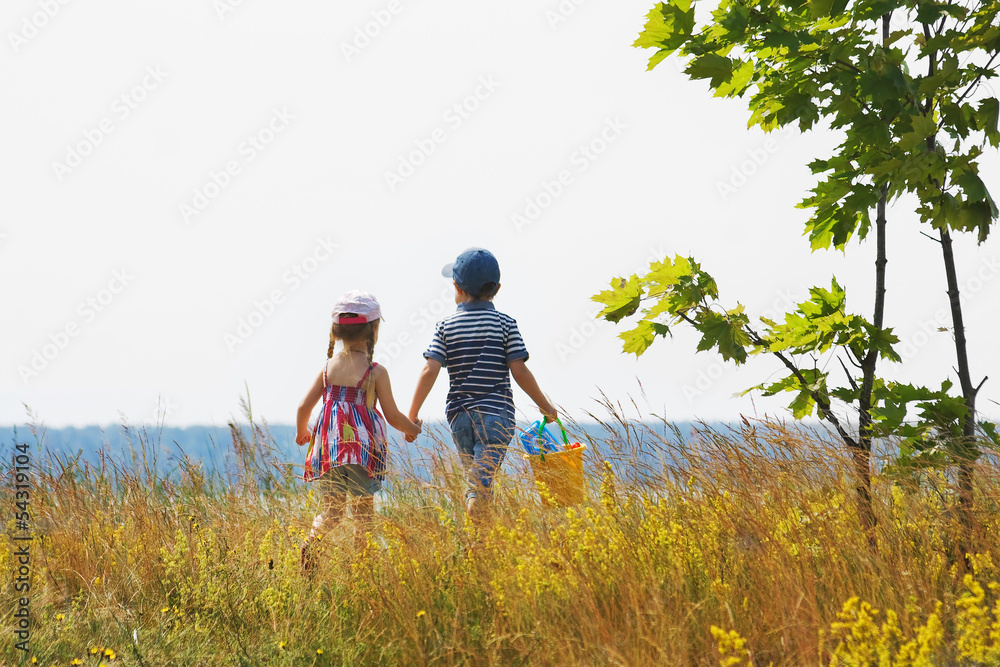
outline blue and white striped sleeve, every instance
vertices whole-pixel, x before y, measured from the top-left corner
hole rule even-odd
[[[508,364],[513,361],[519,360],[527,360],[529,356],[519,331],[515,320],[511,319],[509,328],[506,337],[506,361]]]
[[[446,342],[443,322],[438,322],[435,327],[433,338],[423,356],[428,359],[432,359],[439,362],[443,367],[447,367],[447,359]]]

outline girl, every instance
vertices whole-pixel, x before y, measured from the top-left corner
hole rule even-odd
[[[399,411],[393,398],[388,373],[383,367],[372,361],[381,315],[380,307],[376,299],[368,293],[352,291],[340,298],[334,306],[327,362],[298,408],[296,442],[300,445],[310,444],[305,463],[304,479],[318,482],[323,500],[323,511],[315,517],[310,534],[302,548],[303,567],[311,569],[310,545],[321,534],[327,518],[336,525],[346,512],[348,494],[358,497],[353,513],[361,525],[356,537],[357,544],[370,526],[374,510],[373,494],[381,489],[387,458],[385,421],[408,436],[415,436],[421,432],[420,423],[411,421]],[[324,403],[312,431],[308,428],[309,416],[321,397]],[[333,354],[338,340],[342,343],[338,354]],[[377,399],[385,418],[374,406]]]

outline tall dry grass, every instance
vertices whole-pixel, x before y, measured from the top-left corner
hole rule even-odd
[[[986,460],[977,468],[976,570],[964,573],[954,495],[944,471],[905,481],[876,475],[877,551],[871,550],[855,511],[850,461],[836,444],[815,432],[761,421],[727,433],[705,428],[693,436],[675,433],[666,425],[632,421],[614,408],[605,422],[607,436],[590,442],[609,462],[588,457],[589,499],[576,509],[544,509],[523,465],[499,482],[495,515],[477,527],[461,511],[463,481],[444,436],[418,462],[394,460],[392,488],[381,501],[373,533],[356,550],[349,519],[323,538],[319,568],[311,577],[301,573],[299,546],[318,505],[268,435],[266,425],[231,431],[238,464],[226,480],[179,454],[169,466],[152,458],[161,449],[154,432],[128,431],[131,452],[104,455],[98,467],[55,456],[39,462],[35,474],[31,653],[41,664],[238,665],[470,664],[623,665],[1000,664],[1000,633],[997,469]],[[3,600],[2,660],[12,666],[23,656],[14,647],[13,542],[0,541]],[[432,482],[422,482],[416,472],[432,467]]]

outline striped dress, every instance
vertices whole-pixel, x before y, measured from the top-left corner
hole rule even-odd
[[[348,464],[360,465],[366,468],[370,478],[383,481],[387,462],[386,429],[384,418],[376,408],[367,406],[365,389],[361,388],[371,372],[377,364],[373,363],[369,367],[361,381],[354,387],[326,384],[326,372],[324,366],[324,398],[321,412],[317,418],[313,431],[314,435],[305,460],[304,479],[309,481],[319,477],[333,467]]]

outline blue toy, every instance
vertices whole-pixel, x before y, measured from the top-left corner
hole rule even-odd
[[[564,450],[558,439],[545,428],[544,420],[538,420],[530,425],[527,430],[520,431],[519,436],[522,446],[528,455],[536,455],[555,452]]]

